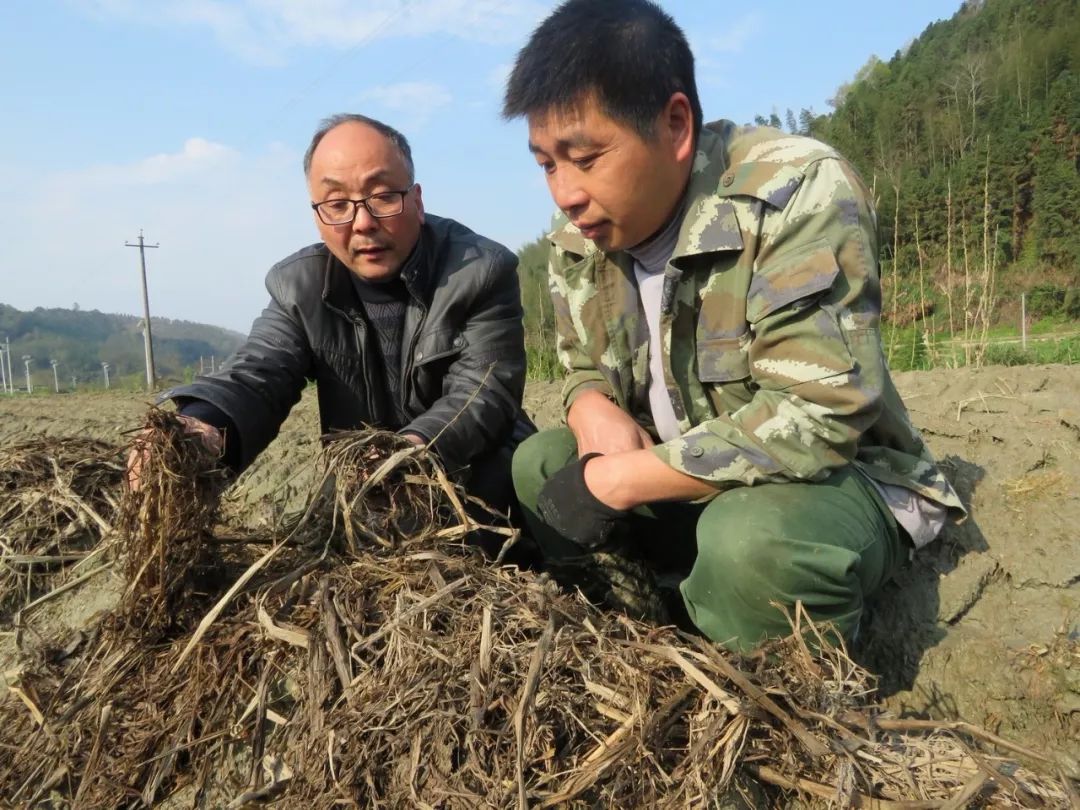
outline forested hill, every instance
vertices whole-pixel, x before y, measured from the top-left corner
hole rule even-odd
[[[753,122],[816,137],[838,148],[858,169],[875,193],[880,226],[885,334],[893,367],[921,367],[944,361],[936,348],[954,339],[966,345],[993,333],[1020,329],[1022,293],[1029,325],[1048,331],[1073,330],[1080,315],[1080,0],[967,0],[950,19],[932,23],[908,47],[885,60],[872,55],[857,76],[837,89],[831,113],[820,115],[811,109],[776,111]],[[541,239],[519,250],[528,333],[537,354],[551,334],[552,310],[539,293],[545,278],[546,243]],[[834,45],[858,50],[857,40]]]
[[[875,185],[884,246],[892,247],[899,194],[899,269],[902,274],[915,268],[916,216],[919,240],[928,255],[943,255],[951,240],[954,252],[962,252],[964,227],[981,235],[984,225],[998,248],[1002,268],[1024,271],[1017,283],[1037,277],[1046,284],[1076,285],[1080,258],[1080,3],[1075,0],[968,0],[951,19],[931,24],[907,50],[885,61],[873,57],[852,82],[838,89],[833,114],[812,120],[810,133],[833,145],[856,164],[868,182]],[[989,220],[984,223],[984,201],[989,207]]]
[[[73,376],[79,387],[103,385],[102,361],[110,364],[110,380],[115,385],[140,387],[146,377],[141,319],[133,316],[75,309],[39,308],[25,312],[0,303],[0,341],[10,340],[13,374],[16,385],[25,386],[24,356],[30,356],[34,387],[53,389],[52,359],[58,362],[58,375],[62,389],[70,389]],[[234,351],[244,339],[242,335],[222,328],[185,321],[151,318],[157,375],[164,380],[180,380],[198,371],[201,357],[208,370],[212,358],[218,364]]]

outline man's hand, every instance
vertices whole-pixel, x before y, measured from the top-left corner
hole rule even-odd
[[[592,389],[581,393],[573,402],[567,416],[567,424],[577,442],[579,458],[589,454],[608,455],[636,450],[648,449],[655,446],[651,436],[628,414],[600,393]]]
[[[177,419],[183,424],[185,434],[199,437],[207,449],[216,456],[221,456],[224,448],[224,437],[219,429],[207,423],[189,416],[177,415]],[[151,431],[146,429],[136,437],[128,454],[126,480],[131,491],[137,491],[141,488],[143,470],[149,455],[146,441]]]
[[[627,512],[609,507],[594,496],[585,482],[585,467],[591,461],[598,458],[599,454],[588,454],[568,465],[550,477],[540,491],[537,503],[538,512],[545,523],[561,535],[588,550],[595,549],[606,541],[617,523],[626,516]]]

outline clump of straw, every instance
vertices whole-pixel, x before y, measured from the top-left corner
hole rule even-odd
[[[217,560],[211,540],[225,478],[214,454],[199,437],[185,431],[183,422],[174,414],[154,408],[148,414],[145,426],[133,443],[134,452],[142,456],[139,486],[127,491],[121,505],[120,524],[123,534],[122,560],[128,585],[124,598],[124,614],[130,627],[157,635],[182,622],[181,615],[193,607],[193,597],[211,588]]]
[[[27,604],[40,592],[77,565],[86,563],[91,551],[111,530],[116,517],[123,473],[120,448],[91,439],[41,437],[4,448],[0,453],[0,617]]]

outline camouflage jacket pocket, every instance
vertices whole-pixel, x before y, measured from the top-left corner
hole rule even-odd
[[[844,383],[855,363],[841,326],[835,301],[840,285],[836,284],[840,269],[832,249],[827,243],[822,242],[788,256],[779,257],[764,264],[755,274],[747,297],[747,317],[754,335],[749,351],[750,367],[754,379],[764,389],[783,390],[794,386],[822,381],[831,388]]]
[[[755,273],[747,293],[747,321],[754,324],[783,308],[790,306],[796,310],[809,306],[818,297],[831,288],[840,270],[835,254],[827,241],[822,240],[811,244],[809,248],[769,260]]]
[[[705,383],[729,383],[750,377],[750,370],[748,352],[750,335],[748,330],[738,336],[712,337],[704,336],[698,338],[696,347],[698,378]]]

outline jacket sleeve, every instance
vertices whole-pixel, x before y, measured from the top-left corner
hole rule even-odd
[[[507,440],[520,410],[525,381],[526,365],[522,308],[517,271],[517,257],[506,249],[495,251],[484,273],[487,281],[474,300],[461,333],[465,346],[449,368],[443,382],[442,394],[429,409],[403,428],[402,432],[416,433],[432,444],[448,471],[455,472],[466,466],[472,458],[492,449]]]
[[[673,468],[722,488],[766,482],[819,480],[854,460],[861,434],[875,423],[881,411],[885,368],[879,335],[880,292],[878,279],[876,221],[867,190],[852,169],[840,159],[826,158],[811,164],[802,183],[784,210],[765,215],[761,245],[747,298],[749,389],[754,392],[745,406],[695,426],[679,438],[657,446],[653,451]]]
[[[307,379],[312,376],[312,355],[309,340],[297,314],[281,298],[277,273],[272,270],[265,283],[272,299],[255,321],[247,339],[216,373],[196,378],[192,384],[174,388],[164,393],[162,398],[181,402],[194,399],[208,402],[224,413],[236,428],[236,435],[225,440],[238,441],[238,454],[237,473],[246,468],[275,437],[292,407],[299,401]]]
[[[605,396],[614,399],[616,394],[610,383],[598,369],[585,348],[585,337],[579,330],[585,327],[575,319],[572,313],[576,311],[584,318],[596,315],[599,311],[599,301],[584,301],[567,271],[583,259],[553,244],[549,256],[548,281],[555,319],[557,357],[567,373],[562,390],[564,413],[568,412],[575,399],[585,390],[597,390]]]

